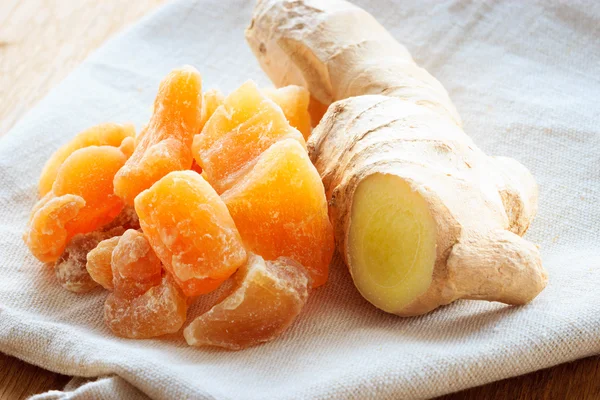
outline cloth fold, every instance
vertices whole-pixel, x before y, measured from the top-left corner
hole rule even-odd
[[[510,307],[496,303],[460,301],[420,317],[403,319],[380,312],[360,297],[339,257],[334,260],[329,284],[315,291],[299,320],[279,340],[240,352],[188,347],[181,336],[139,341],[115,338],[104,325],[101,311],[106,294],[98,290],[83,296],[65,291],[56,282],[52,270],[32,258],[21,239],[30,210],[36,199],[36,184],[44,162],[54,150],[84,128],[106,121],[144,123],[160,80],[171,68],[190,63],[202,72],[205,88],[216,87],[227,93],[251,77],[264,86],[269,84],[244,41],[243,29],[249,23],[253,2],[246,0],[213,1],[185,0],[170,3],[97,51],[43,100],[0,141],[0,351],[59,373],[87,377],[110,376],[68,389],[73,393],[47,393],[38,399],[106,397],[169,399],[425,398],[459,390],[600,353],[600,133],[600,80],[597,73],[600,62],[600,4],[557,1],[505,2],[360,0],[355,2],[368,10],[447,88],[464,121],[465,130],[488,154],[512,156],[530,168],[540,185],[540,211],[526,237],[539,244],[551,280],[545,291],[528,306]]]

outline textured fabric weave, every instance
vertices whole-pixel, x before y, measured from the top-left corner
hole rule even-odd
[[[172,68],[185,64],[195,65],[202,73],[205,87],[230,91],[250,77],[267,86],[268,82],[244,41],[243,31],[250,18],[252,2],[247,0],[173,2],[99,49],[0,140],[0,351],[56,372],[85,377],[109,376],[97,382],[78,381],[82,386],[69,393],[52,392],[39,398],[150,398],[285,399],[314,398],[425,398],[524,373],[600,352],[600,42],[600,3],[564,1],[495,2],[358,0],[411,51],[415,59],[446,86],[464,121],[464,129],[488,154],[512,156],[531,169],[540,186],[540,209],[527,237],[540,245],[544,263],[550,274],[549,287],[532,303],[523,307],[509,307],[496,303],[460,301],[419,318],[402,319],[377,311],[358,295],[344,266],[336,258],[329,283],[315,292],[297,323],[279,340],[241,352],[189,348],[180,335],[158,340],[134,341],[113,337],[102,320],[103,291],[80,296],[61,289],[51,270],[31,257],[21,239],[28,215],[36,199],[36,184],[42,165],[54,150],[82,129],[104,121],[144,123],[161,78]]]

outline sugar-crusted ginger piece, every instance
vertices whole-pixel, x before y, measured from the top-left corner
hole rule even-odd
[[[152,249],[143,233],[135,230],[128,230],[119,239],[111,254],[114,289],[107,297],[104,308],[104,318],[107,325],[115,335],[130,338],[150,338],[176,332],[181,328],[186,319],[187,307],[187,299],[168,274],[163,275],[160,261]]]
[[[162,261],[166,270],[172,274],[187,296],[194,296],[210,292],[216,288],[246,262],[247,255],[238,231],[224,203],[211,186],[198,174],[192,171],[176,171],[168,174],[135,198],[135,207],[143,230],[155,252]]]
[[[291,138],[298,141],[301,145],[305,146],[304,139],[299,131],[290,126],[283,113],[281,108],[260,91],[254,82],[248,81],[233,92],[225,99],[223,104],[216,109],[204,126],[202,132],[194,137],[193,148],[194,157],[203,170],[203,175],[219,194],[230,187],[251,169],[260,154],[272,144],[282,139]]]
[[[246,37],[260,64],[276,85],[301,84],[309,90],[312,97],[329,109],[311,135],[308,145],[310,156],[321,176],[325,187],[338,250],[345,260],[357,288],[366,299],[382,310],[404,316],[419,315],[459,299],[480,299],[518,305],[531,301],[545,288],[547,279],[538,248],[522,237],[534,217],[537,207],[537,186],[529,171],[514,159],[486,156],[461,129],[461,120],[444,87],[424,69],[417,66],[408,51],[367,12],[343,0],[298,1],[258,0]]]
[[[105,289],[112,291],[114,288],[112,266],[112,252],[119,242],[120,236],[115,236],[103,240],[97,243],[95,247],[87,253],[85,267],[91,279]]]
[[[33,208],[23,239],[33,254],[42,262],[54,262],[60,257],[71,238],[77,234],[92,232],[112,221],[123,210],[123,202],[113,192],[113,176],[125,163],[129,154],[124,153],[131,149],[128,143],[125,149],[109,146],[90,146],[79,149],[70,154],[60,166],[51,190]]]
[[[73,292],[80,293],[88,292],[98,286],[97,281],[91,277],[86,268],[88,253],[94,249],[100,243],[114,237],[118,240],[118,235],[120,235],[126,230],[121,227],[117,227],[106,231],[100,230],[83,234],[75,235],[68,244],[60,258],[57,261],[54,268],[57,279],[61,285],[66,289]]]
[[[328,217],[326,198],[322,183],[317,171],[311,163],[305,150],[297,141],[289,139],[275,143],[261,155],[253,169],[229,190],[223,193],[222,197],[248,249],[268,260],[273,260],[282,256],[292,258],[306,267],[312,278],[315,287],[325,283],[328,276],[328,270],[334,251],[333,230]]]
[[[78,134],[70,141],[61,147],[46,161],[39,180],[39,194],[41,198],[51,191],[54,181],[63,162],[75,151],[82,148],[90,146],[108,146],[119,147],[125,139],[129,138],[134,139],[135,135],[135,131],[133,125],[128,124],[104,123],[87,129]]]
[[[233,285],[226,297],[207,312],[197,318],[185,328],[184,333],[187,344],[197,346],[211,345],[234,350],[239,350],[275,339],[285,331],[295,320],[302,310],[308,298],[310,283],[310,277],[302,265],[288,258],[280,258],[274,261],[266,261],[260,256],[250,255],[247,264],[239,269],[233,278]]]
[[[284,114],[290,125],[301,132],[305,140],[308,140],[311,130],[311,116],[309,112],[310,95],[307,89],[303,87],[294,85],[290,85],[277,89],[268,88],[263,90],[267,97],[280,106]]]
[[[198,133],[201,127],[202,109],[201,77],[197,70],[189,65],[169,72],[165,79],[161,82],[155,102],[152,116],[144,133],[138,138],[138,143],[132,156],[114,178],[115,193],[122,198],[126,204],[133,205],[134,199],[140,192],[148,188],[155,182],[172,171],[190,169],[193,158],[191,152],[191,147],[194,134]]]

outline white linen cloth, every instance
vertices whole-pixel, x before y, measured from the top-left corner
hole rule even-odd
[[[360,298],[342,264],[336,258],[328,285],[315,291],[299,320],[284,336],[270,343],[240,352],[188,347],[180,334],[157,340],[130,340],[114,337],[105,326],[101,312],[106,292],[77,295],[60,288],[51,270],[32,257],[20,239],[30,210],[36,199],[36,183],[44,162],[54,150],[84,128],[106,121],[145,123],[160,79],[172,68],[189,63],[201,70],[205,88],[217,87],[227,93],[250,77],[265,86],[268,82],[244,41],[243,31],[250,19],[253,1],[178,1],[170,3],[97,51],[42,101],[0,141],[0,351],[60,373],[85,377],[108,376],[96,382],[87,383],[70,393],[50,392],[38,398],[126,398],[183,399],[418,398],[431,397],[600,353],[600,2],[548,1],[508,2],[358,0],[412,52],[415,60],[445,84],[463,119],[465,130],[487,153],[514,157],[531,169],[540,186],[540,211],[526,237],[539,244],[551,280],[543,293],[528,306],[511,307],[496,303],[460,301],[421,317],[404,319],[382,313]]]

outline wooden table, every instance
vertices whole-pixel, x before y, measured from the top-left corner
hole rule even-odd
[[[80,0],[76,1],[60,0],[0,0],[0,136],[6,132],[55,85],[59,82],[92,51],[113,34],[167,0]],[[594,357],[559,366],[520,377],[506,380],[443,397],[444,400],[468,399],[504,399],[509,400],[524,399],[600,399],[600,358]],[[62,389],[70,378],[34,366],[0,353],[0,399],[22,399],[30,395],[53,389]]]

